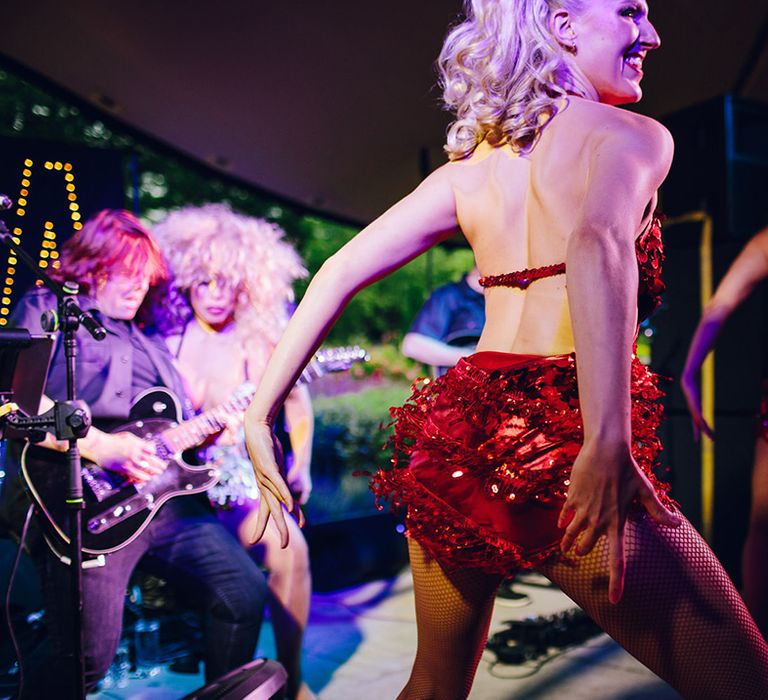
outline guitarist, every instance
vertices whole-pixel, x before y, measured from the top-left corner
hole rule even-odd
[[[162,385],[184,398],[184,386],[161,337],[145,334],[135,320],[150,287],[166,279],[167,269],[160,249],[148,230],[128,211],[104,210],[90,219],[61,249],[60,265],[52,271],[58,280],[75,280],[81,287],[80,307],[92,311],[108,331],[106,339],[98,343],[87,332],[78,332],[77,397],[90,404],[95,426],[80,443],[81,455],[131,481],[143,482],[162,472],[166,464],[155,452],[153,443],[128,433],[108,433],[109,426],[127,422],[132,399],[143,390]],[[124,597],[130,575],[137,563],[177,585],[180,593],[194,598],[206,613],[205,672],[208,682],[253,658],[261,622],[266,586],[263,574],[216,518],[204,496],[187,495],[166,502],[139,537],[106,558],[104,565],[83,569],[83,633],[87,689],[92,689],[110,665],[121,635]],[[41,540],[33,552],[42,577],[53,657],[47,669],[28,672],[25,698],[68,697],[73,680],[70,641],[73,621],[69,601],[69,570]],[[12,319],[16,325],[40,333],[40,312],[55,307],[55,300],[44,290],[37,288],[21,299]],[[47,409],[52,399],[65,399],[64,353],[60,337],[55,345],[42,411]],[[6,505],[19,497],[19,484],[6,489],[3,499]],[[43,445],[64,450],[50,435]]]
[[[281,228],[264,220],[242,215],[223,204],[209,204],[177,209],[155,227],[155,234],[170,264],[172,281],[169,297],[153,305],[153,315],[166,336],[195,407],[205,410],[224,403],[247,379],[256,384],[286,323],[293,282],[306,273],[296,252],[284,239]],[[292,519],[290,545],[282,550],[278,529],[270,527],[256,547],[247,540],[258,510],[258,491],[242,433],[242,412],[238,412],[210,450],[209,458],[220,471],[220,482],[208,491],[220,520],[269,572],[269,608],[275,634],[278,658],[288,673],[287,700],[309,700],[315,697],[301,678],[301,646],[310,606],[311,582],[307,544],[297,524]],[[285,446],[288,461],[287,480],[299,503],[305,503],[311,491],[310,467],[313,421],[312,409],[306,385],[294,388],[285,403],[285,422],[289,436]]]

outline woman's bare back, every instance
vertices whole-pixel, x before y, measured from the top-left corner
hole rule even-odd
[[[517,154],[509,146],[495,147],[482,143],[468,160],[451,164],[458,222],[473,249],[481,275],[493,275],[565,262],[568,238],[578,219],[585,194],[590,158],[603,129],[610,130],[618,120],[630,126],[647,118],[608,106],[571,97],[566,105],[543,131],[537,144],[529,154]],[[478,350],[496,350],[524,354],[547,355],[573,352],[574,346],[564,274],[535,281],[526,291],[495,286],[486,290],[486,326],[478,346]],[[644,224],[651,212],[649,207],[643,218]]]

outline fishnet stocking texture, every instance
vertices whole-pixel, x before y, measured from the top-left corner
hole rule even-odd
[[[664,528],[647,517],[627,523],[626,542],[627,572],[623,599],[615,606],[608,602],[608,556],[604,538],[591,554],[543,567],[541,571],[549,577],[625,649],[677,690],[687,700],[754,700],[768,697],[768,648],[746,608],[714,554],[687,520],[677,529]],[[462,700],[468,696],[487,634],[495,593],[501,578],[472,569],[448,573],[415,542],[410,542],[418,631],[418,650],[412,673],[398,700]]]
[[[415,542],[409,539],[409,548],[414,585],[418,639],[417,653],[410,678],[397,700],[461,700],[469,694],[477,666],[486,642],[495,593],[503,577],[470,570],[448,573]]]
[[[618,605],[608,603],[608,554],[604,539],[591,554],[577,559],[575,564],[561,563],[542,569],[555,583],[630,653],[676,689],[684,698],[692,700],[752,700],[768,697],[768,647],[722,566],[698,533],[686,519],[678,529],[665,528],[646,516],[640,521],[628,523],[626,538],[627,568],[624,596]]]

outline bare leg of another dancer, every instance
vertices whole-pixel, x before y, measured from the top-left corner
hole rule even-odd
[[[256,547],[264,552],[263,564],[269,572],[268,580],[269,594],[267,603],[274,632],[278,659],[288,674],[289,679],[286,697],[290,700],[315,700],[316,696],[302,680],[301,654],[304,633],[308,620],[311,595],[311,577],[307,544],[296,522],[291,518],[286,518],[290,534],[289,545],[285,550],[280,548],[280,536],[274,521],[270,521],[263,538]],[[255,519],[257,511],[253,510],[239,528],[239,534],[244,546],[250,547],[246,538],[252,527],[251,518]]]
[[[755,450],[755,458],[752,477],[752,498],[749,529],[743,552],[742,565],[744,600],[764,636],[768,633],[768,441],[762,438],[758,438]]]
[[[687,520],[677,529],[664,528],[647,519],[627,524],[627,572],[624,596],[617,606],[608,602],[607,552],[604,538],[590,555],[541,569],[629,652],[689,700],[751,700],[768,696],[768,649],[739,596],[713,553]],[[495,590],[501,578],[469,570],[449,575],[416,544],[410,543],[419,634],[417,655],[412,674],[398,700],[462,700],[467,697],[486,638]]]

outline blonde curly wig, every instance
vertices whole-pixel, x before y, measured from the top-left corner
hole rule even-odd
[[[517,151],[526,151],[534,145],[542,127],[557,113],[557,101],[574,88],[564,51],[549,29],[549,18],[554,10],[562,8],[577,12],[582,6],[582,0],[465,0],[465,20],[451,30],[445,40],[438,62],[444,103],[457,117],[449,128],[445,149],[452,161],[466,157],[485,139],[492,145],[508,144]]]
[[[156,325],[166,335],[180,334],[193,314],[189,299],[189,291],[198,284],[212,280],[228,284],[236,290],[235,313],[236,331],[249,351],[269,351],[277,342],[286,324],[293,293],[292,285],[299,278],[306,276],[307,272],[294,248],[284,240],[284,231],[276,224],[235,212],[226,204],[208,204],[200,206],[188,206],[172,212],[152,229],[170,266],[171,278],[162,303],[153,305]]]

